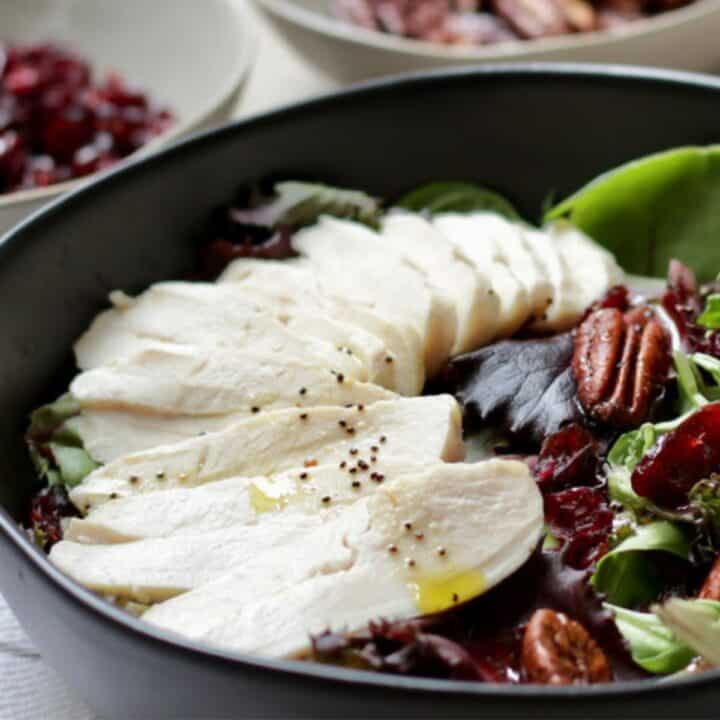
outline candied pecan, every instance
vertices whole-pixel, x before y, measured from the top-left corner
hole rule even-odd
[[[702,599],[720,601],[720,555],[716,560],[712,567],[699,592],[698,597]]]
[[[572,366],[577,385],[578,398],[584,409],[591,417],[618,428],[636,427],[646,419],[667,378],[671,362],[669,337],[653,310],[646,305],[631,310],[624,314],[614,308],[603,308],[592,313],[585,319],[576,332]]]
[[[493,0],[492,6],[495,13],[506,20],[517,34],[528,39],[564,34],[570,31],[570,27],[566,20],[563,12],[554,0]]]
[[[587,684],[612,681],[612,671],[608,660],[604,653],[582,625],[564,614],[547,609],[538,609],[532,616],[525,631],[522,644],[522,663],[527,679],[533,683],[553,685]]]
[[[597,14],[593,6],[586,0],[556,0],[557,3],[567,23],[573,30],[581,32],[588,32],[597,28],[598,24],[598,19]]]

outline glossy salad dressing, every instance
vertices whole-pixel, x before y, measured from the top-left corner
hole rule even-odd
[[[429,573],[425,575],[421,574],[416,578],[408,582],[407,586],[414,598],[419,614],[431,614],[441,612],[480,595],[484,592],[487,587],[486,579],[481,572],[476,570],[460,571],[454,569],[442,574]]]

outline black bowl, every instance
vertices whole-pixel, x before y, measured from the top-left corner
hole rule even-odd
[[[716,142],[720,137],[720,81],[707,77],[645,70],[537,65],[522,67],[496,67],[388,80],[300,105],[211,132],[109,175],[39,213],[0,241],[0,406],[3,418],[0,435],[0,589],[47,661],[101,713],[116,718],[365,717],[521,717],[550,714],[554,717],[715,717],[720,697],[720,676],[715,672],[684,681],[551,690],[529,686],[519,688],[391,677],[299,663],[248,658],[208,649],[152,629],[109,605],[56,571],[15,525],[36,482],[21,438],[29,410],[58,391],[69,377],[71,344],[116,287],[136,291],[159,279],[176,277],[192,266],[197,240],[213,206],[230,199],[240,184],[267,175],[304,176],[360,188],[388,197],[432,179],[476,179],[510,196],[529,217],[536,216],[548,192],[566,193],[607,168],[647,153],[683,144]]]

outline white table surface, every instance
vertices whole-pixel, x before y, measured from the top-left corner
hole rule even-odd
[[[44,662],[18,625],[9,609],[0,595],[0,720],[96,720],[96,716],[60,679]],[[236,110],[236,116],[240,117],[331,90],[335,87],[335,83],[307,63],[293,51],[258,12],[248,7],[248,13],[255,28],[258,53],[256,63]],[[249,0],[234,0],[242,5],[249,5]]]

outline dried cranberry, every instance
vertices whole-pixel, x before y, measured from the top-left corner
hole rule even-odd
[[[21,96],[26,95],[35,91],[40,87],[40,74],[36,68],[25,65],[21,65],[14,68],[5,74],[4,80],[4,84],[7,90],[13,94]]]
[[[29,520],[37,542],[47,551],[56,543],[62,539],[63,532],[62,525],[62,518],[71,517],[79,515],[75,507],[71,502],[64,487],[57,485],[45,488],[35,495],[32,499]]]
[[[607,503],[604,492],[597,488],[577,487],[545,496],[545,518],[553,535],[563,542],[563,560],[569,566],[578,569],[588,568],[607,551],[607,543],[614,516]]]
[[[706,405],[687,419],[675,430],[661,437],[654,447],[647,453],[636,467],[632,476],[632,486],[636,493],[662,506],[677,507],[687,502],[689,490],[700,480],[709,477],[712,473],[720,471],[720,402]]]
[[[154,107],[142,92],[129,86],[118,75],[111,75],[99,85],[93,85],[90,66],[79,56],[50,44],[38,44],[4,48],[0,46],[0,133],[10,130],[18,134],[22,151],[13,145],[10,171],[7,158],[0,158],[0,192],[41,186],[101,170],[151,140],[170,126],[174,118],[168,110]],[[113,139],[110,147],[96,143],[97,133]],[[21,156],[23,166],[18,168],[14,160]],[[47,157],[55,163],[51,171]]]
[[[596,441],[590,432],[574,422],[546,438],[534,469],[537,482],[543,492],[562,489],[573,486],[594,484],[598,468],[598,449]]]
[[[94,131],[94,121],[91,112],[79,104],[74,104],[67,107],[60,112],[49,117],[44,128],[43,137],[44,144],[48,153],[58,158],[67,159],[71,158],[75,151],[85,144],[92,138]]]
[[[676,327],[684,348],[688,352],[702,352],[720,358],[720,333],[708,330],[696,323],[704,305],[704,301],[693,271],[678,261],[674,260],[670,264],[668,288],[662,299],[663,307],[672,320]]]
[[[23,170],[27,155],[21,138],[18,133],[8,130],[0,135],[0,191],[6,188],[12,187],[18,183],[22,176]]]
[[[623,312],[627,311],[630,306],[630,296],[628,288],[623,285],[615,285],[607,291],[604,297],[589,306],[585,312],[583,319],[587,317],[597,310],[606,308],[617,309]]]

